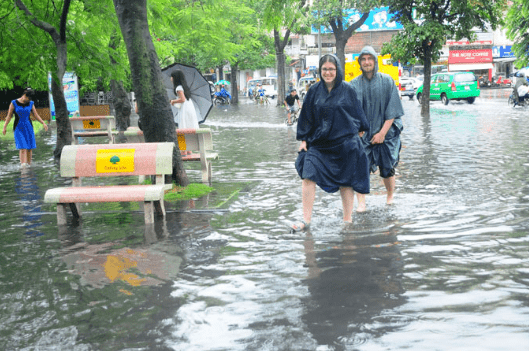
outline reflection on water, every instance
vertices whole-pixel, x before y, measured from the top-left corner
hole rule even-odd
[[[41,214],[40,216],[42,201],[41,196],[39,193],[39,188],[37,184],[37,179],[34,171],[30,168],[23,168],[20,172],[20,177],[15,180],[15,191],[18,196],[18,200],[13,204],[22,214],[21,218],[23,222],[21,224],[25,230],[26,235],[34,237],[42,235],[44,234],[38,230],[41,225]]]
[[[317,249],[312,235],[308,233],[304,244],[306,252],[306,264],[308,268],[308,278],[305,282],[310,294],[306,299],[306,309],[303,320],[319,345],[333,345],[337,351],[356,346],[384,334],[395,331],[402,326],[405,317],[396,315],[390,311],[405,303],[402,284],[403,264],[399,250],[399,243],[394,230],[379,234],[355,232],[345,229],[343,233],[341,242],[327,242],[325,248]]]
[[[53,136],[40,137],[34,166],[25,174],[18,169],[16,149],[0,140],[1,223],[0,228],[0,350],[232,350],[524,350],[529,343],[527,328],[529,281],[529,241],[528,126],[525,111],[508,109],[504,90],[484,90],[475,103],[432,103],[430,117],[421,117],[418,102],[403,100],[405,112],[402,154],[397,173],[397,193],[393,207],[385,204],[385,188],[377,175],[371,175],[372,192],[367,198],[368,212],[355,215],[353,226],[343,226],[340,195],[317,191],[311,232],[290,234],[282,222],[301,217],[301,184],[293,165],[298,149],[294,128],[284,125],[285,111],[273,105],[259,106],[244,103],[214,108],[207,121],[219,159],[213,166],[213,179],[219,183],[246,182],[249,187],[231,198],[223,212],[208,209],[216,200],[213,196],[169,206],[167,218],[146,227],[140,207],[130,204],[101,205],[86,212],[82,221],[57,228],[55,209],[41,200],[45,190],[68,182],[58,176],[57,165],[49,160],[54,148]],[[192,180],[200,179],[200,170],[189,171]]]

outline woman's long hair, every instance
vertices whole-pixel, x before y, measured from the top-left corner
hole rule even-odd
[[[173,86],[176,95],[176,88],[180,85],[183,87],[184,93],[186,100],[189,100],[191,96],[190,95],[190,90],[188,86],[184,75],[182,71],[180,70],[175,70],[171,72],[171,76],[173,80]]]

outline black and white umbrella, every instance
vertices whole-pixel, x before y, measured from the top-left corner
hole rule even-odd
[[[171,81],[171,73],[176,70],[181,70],[184,74],[188,86],[190,90],[191,98],[195,106],[197,113],[198,123],[204,123],[207,117],[207,116],[213,105],[211,95],[210,84],[202,74],[194,67],[178,63],[176,63],[162,69],[164,85],[166,87],[169,99],[176,99],[173,83]]]

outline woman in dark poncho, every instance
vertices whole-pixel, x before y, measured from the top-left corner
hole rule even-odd
[[[303,230],[309,227],[311,221],[313,205],[315,198],[316,184],[326,192],[333,193],[340,190],[343,208],[343,222],[351,222],[355,191],[364,194],[369,193],[369,164],[363,147],[360,141],[360,137],[364,132],[369,130],[369,124],[354,91],[351,86],[343,81],[343,73],[337,57],[333,55],[325,55],[320,60],[319,69],[320,81],[310,88],[305,98],[298,122],[297,131],[297,140],[301,141],[298,157],[296,161],[296,169],[302,180],[302,190],[303,220],[290,226],[293,231]]]

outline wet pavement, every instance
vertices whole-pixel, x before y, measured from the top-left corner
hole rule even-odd
[[[378,176],[372,174],[367,213],[355,214],[353,226],[343,226],[340,195],[317,191],[311,232],[290,234],[282,222],[301,218],[301,183],[293,167],[298,147],[294,128],[284,125],[285,110],[273,105],[262,106],[243,99],[238,106],[216,106],[207,120],[220,159],[213,166],[214,187],[219,190],[238,184],[241,191],[231,198],[214,193],[203,199],[168,206],[168,216],[151,227],[145,226],[142,212],[132,204],[108,204],[89,209],[83,220],[58,229],[54,209],[41,201],[46,189],[70,183],[59,176],[52,154],[55,142],[54,133],[39,135],[33,165],[28,171],[20,171],[14,142],[0,141],[0,350],[415,350],[524,350],[529,344],[529,183],[526,176],[529,170],[529,109],[510,109],[507,105],[508,90],[482,90],[482,95],[472,106],[465,102],[431,103],[431,117],[421,117],[418,103],[404,98],[403,148],[397,174],[397,190],[394,206],[385,206],[384,187]],[[193,182],[201,178],[197,167],[188,172]]]

